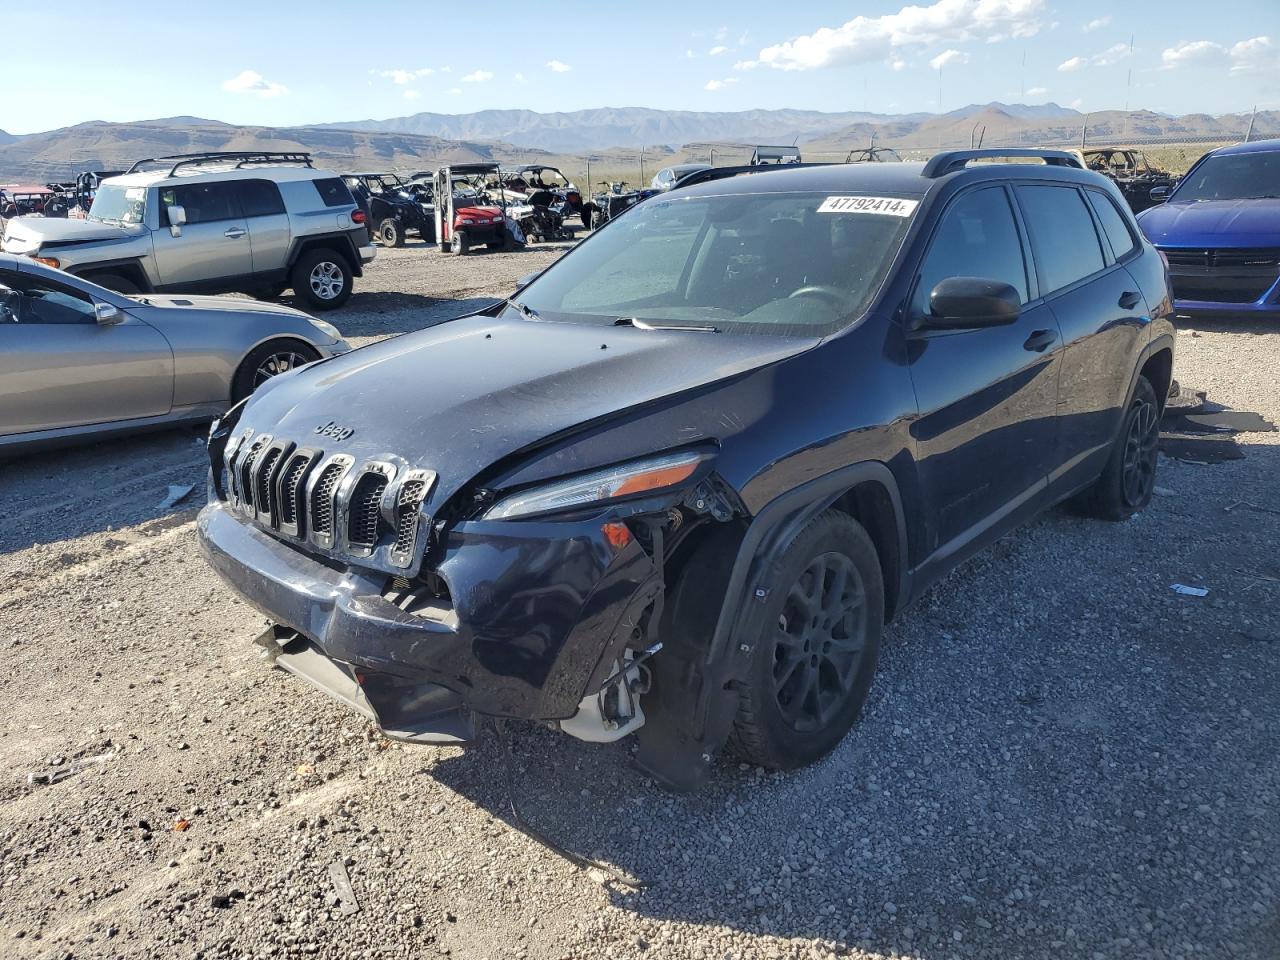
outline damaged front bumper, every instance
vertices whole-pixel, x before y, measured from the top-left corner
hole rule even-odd
[[[552,722],[573,717],[585,695],[608,678],[627,643],[637,637],[642,613],[661,591],[659,569],[634,537],[619,547],[599,521],[462,522],[447,533],[432,572],[448,590],[421,603],[413,602],[405,580],[375,570],[320,559],[237,517],[224,502],[216,501],[202,509],[198,523],[200,542],[212,566],[232,587],[276,625],[260,640],[273,662],[374,720],[388,736],[416,742],[461,743],[474,736],[474,714]]]

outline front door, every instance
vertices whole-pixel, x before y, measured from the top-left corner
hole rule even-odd
[[[910,320],[929,311],[929,294],[937,283],[949,277],[978,277],[1009,283],[1021,294],[1022,314],[1010,325],[971,329],[912,333],[907,355],[920,414],[912,429],[925,502],[929,505],[928,546],[934,563],[946,567],[1040,506],[1055,448],[1057,428],[1055,413],[1061,348],[1060,330],[1051,310],[1037,294],[1034,275],[1028,270],[1027,247],[1008,193],[1002,185],[969,190],[953,200],[943,214],[923,258],[909,308]]]
[[[173,388],[173,361],[169,344],[157,330],[126,313],[118,324],[100,325],[96,319],[92,295],[80,287],[53,282],[29,273],[0,268],[0,436],[165,415],[171,411]]]
[[[193,289],[231,278],[246,278],[252,273],[252,252],[247,223],[240,208],[234,180],[177,185],[160,188],[160,229],[153,233],[154,250],[160,286],[172,290]],[[174,237],[167,211],[174,205],[184,208],[186,222]]]

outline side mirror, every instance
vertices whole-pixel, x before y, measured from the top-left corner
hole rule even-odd
[[[171,205],[167,209],[170,227],[171,235],[175,237],[181,236],[181,228],[187,221],[184,207],[180,205]]]
[[[124,316],[123,312],[118,307],[107,303],[99,302],[94,304],[94,309],[96,321],[99,326],[106,326],[118,324],[123,320]]]
[[[516,285],[516,292],[518,292],[526,287],[538,277],[542,271],[539,271],[527,274],[518,279]]]
[[[930,293],[930,311],[921,320],[921,326],[930,329],[950,329],[955,330],[1007,325],[1016,321],[1021,311],[1020,296],[1014,287],[1001,281],[972,277],[953,277],[942,280]]]
[[[1148,194],[1150,200],[1157,203],[1166,201],[1171,193],[1171,188],[1166,186],[1159,186],[1151,189]]]

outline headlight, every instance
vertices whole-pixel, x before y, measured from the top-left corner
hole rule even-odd
[[[336,341],[341,340],[341,334],[339,330],[331,324],[323,320],[309,317],[309,320],[312,325],[331,340]]]
[[[633,495],[670,488],[688,479],[707,455],[697,452],[684,452],[637,461],[535,488],[503,498],[484,514],[483,520],[509,519],[533,514],[566,509]]]

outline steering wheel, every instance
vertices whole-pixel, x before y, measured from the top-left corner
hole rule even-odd
[[[837,287],[829,285],[814,285],[802,286],[790,294],[787,299],[792,299],[807,296],[813,296],[829,300],[834,307],[840,307],[847,301],[847,292]]]

